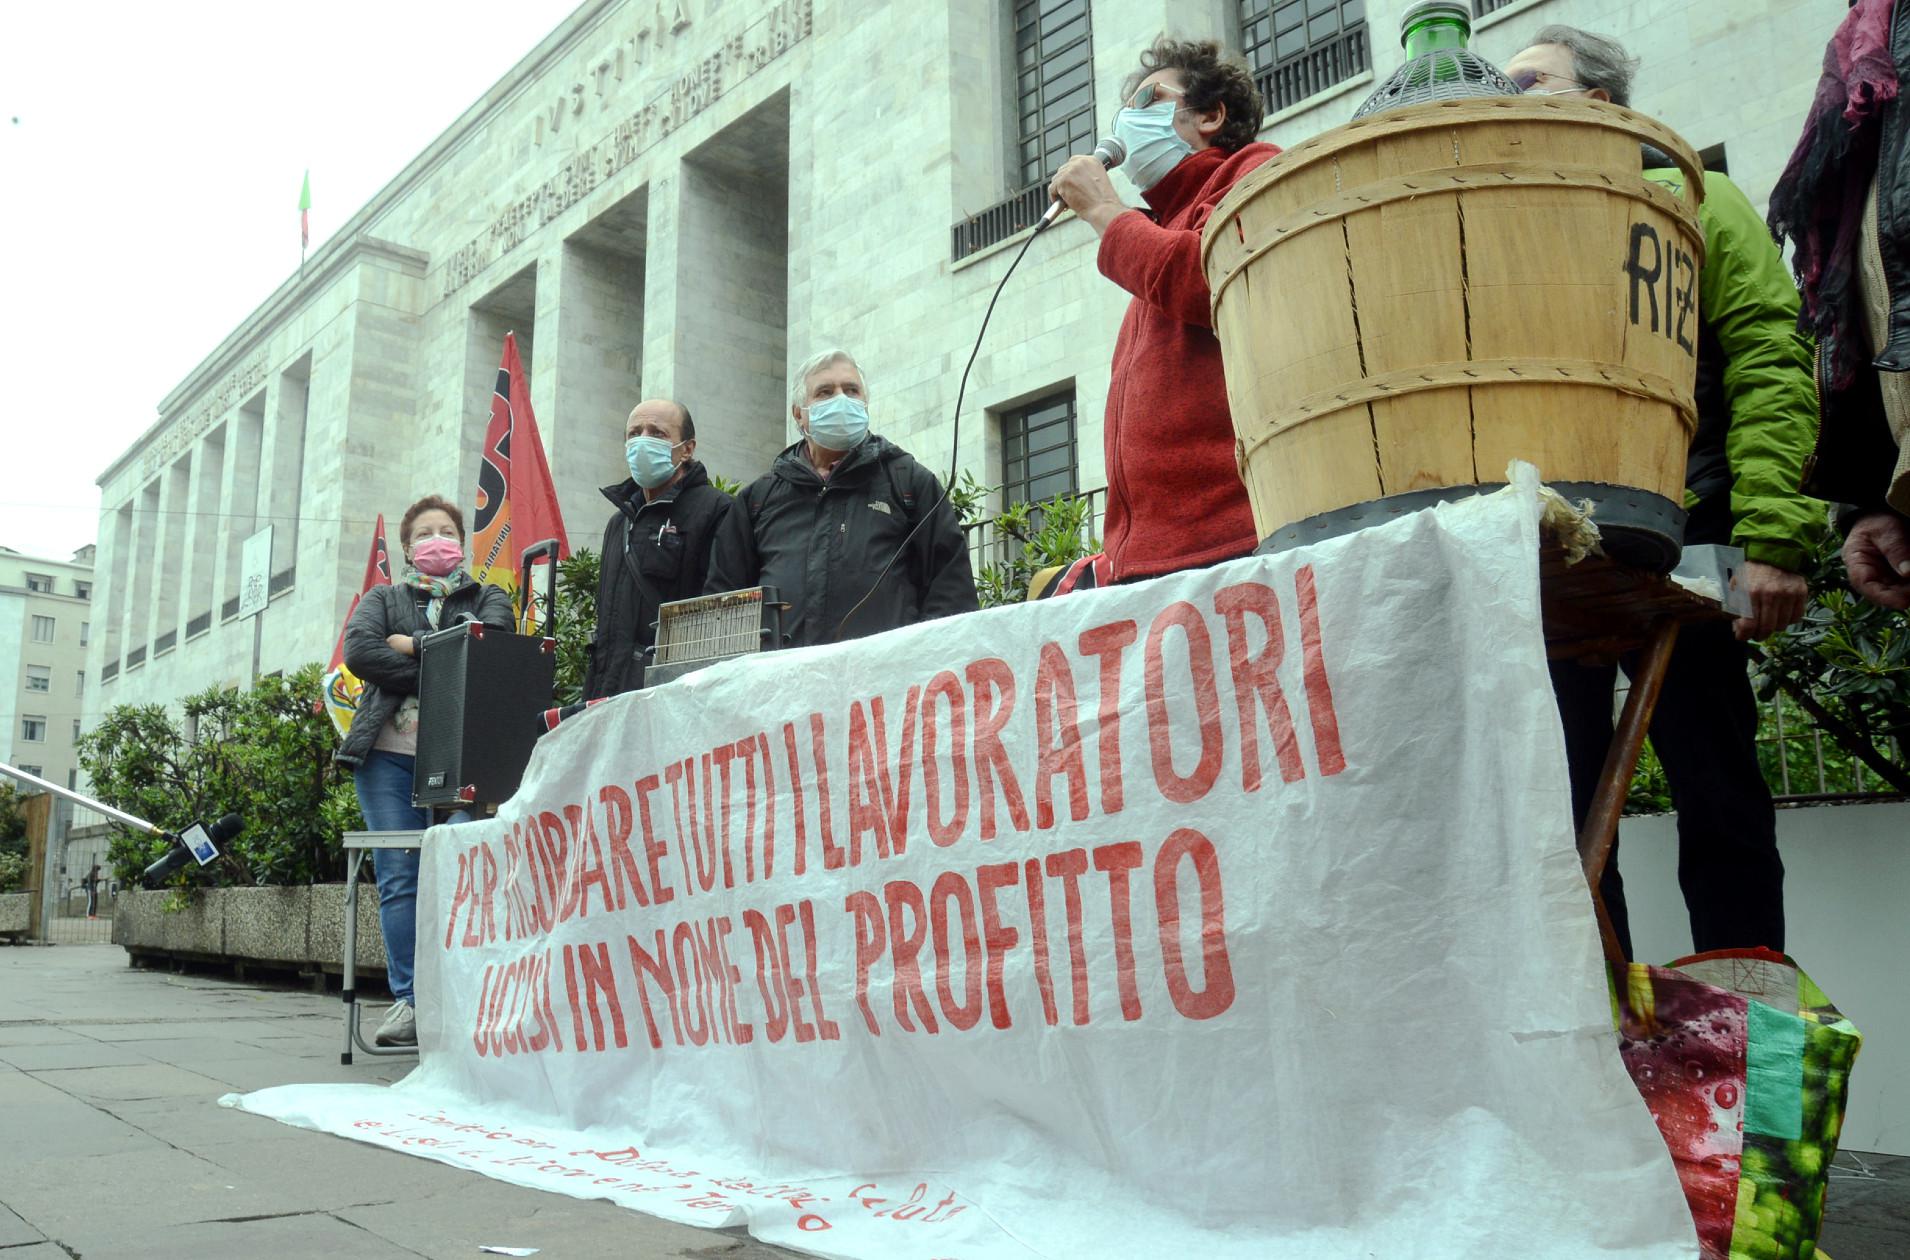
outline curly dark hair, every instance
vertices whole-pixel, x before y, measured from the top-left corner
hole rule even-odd
[[[399,533],[401,546],[409,547],[411,529],[418,516],[425,512],[434,510],[443,512],[450,517],[462,541],[465,535],[463,516],[459,508],[447,499],[437,495],[427,495],[411,505],[402,516]]]
[[[1224,103],[1227,117],[1211,142],[1223,151],[1233,152],[1253,141],[1264,119],[1264,104],[1245,63],[1225,56],[1216,40],[1182,41],[1161,37],[1140,56],[1140,69],[1129,76],[1123,85],[1122,104],[1129,100],[1144,78],[1162,69],[1179,71],[1186,93],[1185,106],[1202,112]]]

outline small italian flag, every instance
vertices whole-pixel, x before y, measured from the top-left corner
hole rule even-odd
[[[309,170],[304,173],[304,180],[298,206],[300,213],[301,251],[305,250],[309,243],[309,213],[311,202]]]

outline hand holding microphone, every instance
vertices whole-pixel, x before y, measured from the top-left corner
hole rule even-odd
[[[1092,155],[1076,155],[1063,164],[1048,187],[1054,200],[1037,225],[1037,232],[1051,225],[1064,205],[1095,226],[1097,234],[1103,231],[1108,221],[1128,208],[1115,191],[1107,173],[1126,158],[1126,146],[1117,138],[1110,136],[1099,139]]]

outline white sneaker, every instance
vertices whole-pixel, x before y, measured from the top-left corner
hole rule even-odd
[[[374,1036],[374,1044],[381,1047],[402,1046],[415,1046],[417,1042],[414,1004],[409,1001],[399,1001],[392,1006]]]

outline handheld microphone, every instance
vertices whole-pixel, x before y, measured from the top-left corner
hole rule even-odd
[[[140,880],[143,887],[150,889],[159,887],[176,871],[195,859],[202,865],[217,855],[219,847],[242,832],[245,826],[238,813],[228,813],[208,826],[195,822],[178,835],[167,834],[172,843],[168,851],[143,871]]]
[[[1092,155],[1100,161],[1105,168],[1111,170],[1120,165],[1127,155],[1126,146],[1117,138],[1110,135],[1098,140]],[[1040,219],[1037,231],[1046,229],[1056,218],[1065,204],[1057,196]]]

